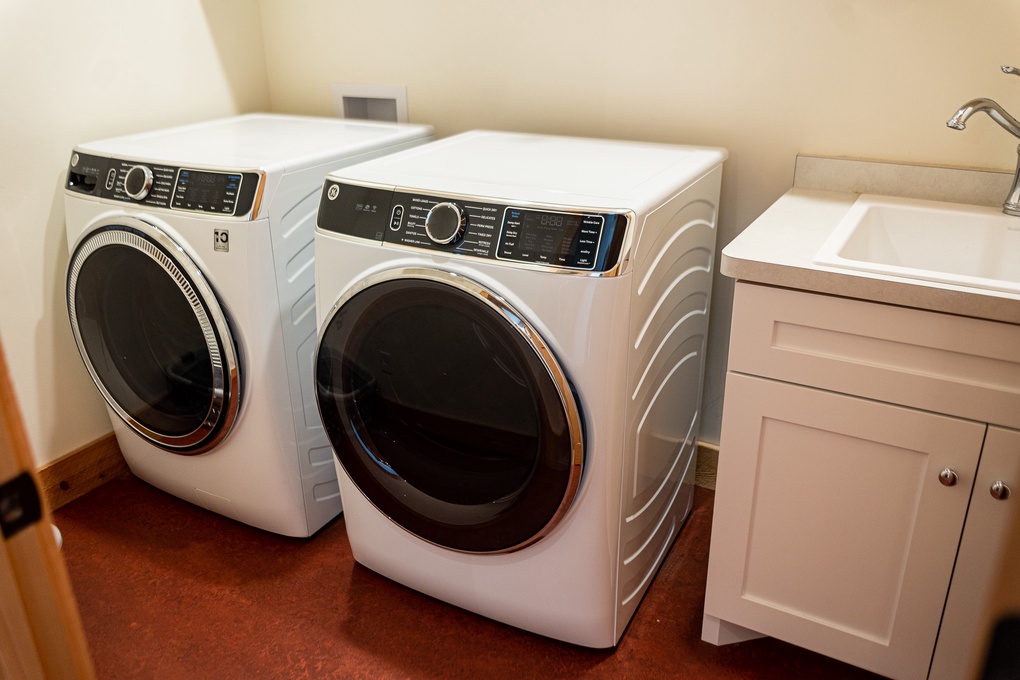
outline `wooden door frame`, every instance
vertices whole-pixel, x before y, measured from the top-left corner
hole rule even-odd
[[[50,521],[50,509],[41,494],[42,518],[5,538],[0,535],[0,677],[35,679],[95,679],[95,672],[67,571],[57,545]],[[29,474],[37,492],[40,487],[23,420],[17,403],[3,350],[0,344],[0,485],[25,473]]]

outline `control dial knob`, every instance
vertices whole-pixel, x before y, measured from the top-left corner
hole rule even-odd
[[[443,245],[454,243],[463,237],[467,223],[467,215],[461,207],[451,202],[441,202],[432,207],[425,218],[425,228],[427,236],[436,244]]]
[[[148,195],[153,185],[153,174],[150,168],[143,165],[135,165],[128,170],[124,179],[124,190],[130,198],[137,200],[142,200]]]

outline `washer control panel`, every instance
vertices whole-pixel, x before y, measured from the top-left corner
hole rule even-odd
[[[207,170],[117,159],[74,152],[70,160],[66,188],[72,192],[141,205],[151,208],[194,212],[225,217],[247,217],[252,210],[261,175],[255,172]]]
[[[611,270],[618,262],[627,226],[627,217],[624,213],[527,206],[360,186],[326,179],[316,220],[320,229],[356,237],[450,253],[559,268],[599,272]]]

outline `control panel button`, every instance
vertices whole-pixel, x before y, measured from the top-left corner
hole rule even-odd
[[[390,230],[397,231],[400,229],[401,223],[403,217],[404,209],[402,205],[399,204],[394,206],[391,217],[390,224]]]

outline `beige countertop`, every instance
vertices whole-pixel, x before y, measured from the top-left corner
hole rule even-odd
[[[739,280],[1006,322],[1020,324],[1020,295],[863,272],[851,272],[815,264],[813,256],[862,192],[932,199],[943,193],[932,179],[932,172],[939,173],[940,181],[959,187],[975,186],[977,193],[956,193],[941,200],[988,205],[992,200],[990,196],[1005,196],[1011,177],[1005,173],[1000,173],[830,159],[799,158],[794,186],[722,250],[721,273]],[[836,191],[814,188],[822,184],[837,185]],[[884,181],[891,172],[896,176],[896,181]]]

